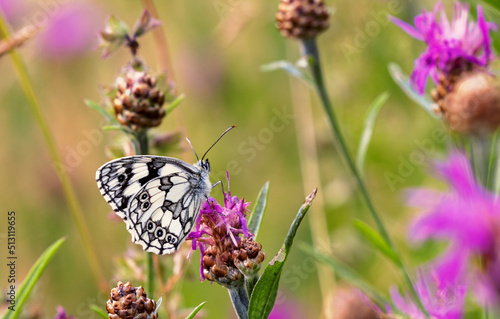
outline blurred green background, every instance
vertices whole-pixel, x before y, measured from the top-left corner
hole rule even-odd
[[[198,153],[203,153],[228,126],[237,125],[209,154],[215,180],[222,178],[229,162],[239,164],[230,172],[232,193],[253,202],[264,182],[270,181],[269,203],[258,240],[267,254],[266,264],[279,249],[296,212],[312,188],[304,189],[300,158],[298,136],[313,129],[315,140],[307,139],[307,144],[316,143],[320,181],[318,185],[325,209],[314,213],[326,215],[329,236],[325,238],[338,258],[354,268],[383,292],[401,281],[397,269],[363,242],[352,226],[352,221],[358,218],[372,224],[372,220],[356,192],[349,173],[335,151],[332,135],[317,99],[304,84],[281,71],[261,72],[260,65],[284,59],[294,62],[299,58],[298,43],[281,37],[274,24],[278,1],[256,0],[185,0],[181,1],[155,1],[168,42],[178,92],[186,95],[185,101],[154,132],[182,132],[189,137]],[[318,39],[329,91],[350,150],[355,154],[369,104],[382,92],[390,92],[390,97],[380,113],[366,160],[366,180],[375,203],[392,235],[412,269],[427,259],[422,250],[414,250],[406,244],[406,224],[415,213],[404,205],[403,189],[420,185],[441,185],[428,173],[431,160],[442,155],[443,142],[430,141],[431,150],[415,161],[421,141],[430,140],[433,130],[442,130],[441,123],[433,119],[403,94],[388,75],[387,64],[396,61],[407,74],[412,71],[413,61],[425,47],[385,20],[386,12],[408,21],[424,7],[430,10],[435,1],[405,1],[361,0],[356,2],[330,1],[326,3],[332,10],[331,27]],[[0,202],[4,213],[13,209],[17,214],[17,278],[19,283],[42,251],[58,238],[67,236],[67,241],[50,264],[25,308],[24,317],[52,318],[59,304],[77,318],[98,318],[88,309],[92,303],[104,307],[109,295],[100,293],[66,203],[44,141],[31,113],[9,58],[6,54],[0,58],[0,135],[3,147],[0,159]],[[142,284],[137,280],[118,277],[117,262],[130,247],[139,252],[140,246],[133,245],[122,222],[114,222],[109,219],[110,208],[100,195],[94,179],[96,169],[108,160],[104,149],[117,133],[101,132],[102,121],[99,115],[84,104],[84,99],[101,100],[98,85],[112,84],[120,69],[129,59],[128,50],[121,50],[103,61],[95,37],[108,14],[114,14],[132,26],[144,8],[140,1],[79,1],[92,10],[82,28],[55,31],[70,32],[69,40],[91,35],[93,40],[82,50],[60,55],[60,49],[49,50],[50,37],[41,33],[20,48],[45,116],[67,165],[102,265],[110,290],[119,280]],[[297,308],[296,317],[319,317],[322,309],[318,272],[310,267],[305,253],[294,247],[282,278],[280,304]],[[206,318],[234,318],[226,290],[218,285],[199,281],[199,252],[195,252],[179,287],[181,308],[192,308],[207,300],[203,313]],[[21,9],[9,20],[14,30],[36,19],[45,8],[56,8],[47,17],[47,25],[67,6],[74,5],[73,1],[26,1],[20,2]],[[154,35],[148,33],[140,41],[139,54],[153,70],[160,70]],[[295,115],[281,130],[266,136],[277,111]],[[310,214],[299,229],[296,242],[311,243]],[[194,161],[194,156],[182,136],[180,151],[164,154]],[[0,254],[5,262],[6,215],[2,213]],[[313,112],[313,125],[304,126],[302,112]],[[1,266],[1,287],[6,287],[6,267]],[[403,177],[398,171],[403,162],[411,163]],[[401,177],[394,184],[388,181],[388,172]],[[257,147],[250,146],[252,138],[262,139]],[[321,210],[321,203],[315,202],[310,210]],[[160,256],[170,266],[173,256]],[[220,190],[214,190],[212,196],[221,199]],[[451,9],[452,1],[444,1],[446,8]],[[306,174],[314,176],[309,167]]]

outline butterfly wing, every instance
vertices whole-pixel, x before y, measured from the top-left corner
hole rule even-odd
[[[197,187],[200,181],[199,177],[185,172],[180,172],[157,178],[149,182],[131,199],[129,209],[129,217],[127,221],[127,228],[131,235],[134,242],[141,245],[143,249],[160,255],[176,251],[179,245],[190,232],[198,214],[201,203],[206,197]]]
[[[97,184],[102,195],[112,208],[125,222],[134,242],[142,245],[145,250],[160,254],[173,253],[190,231],[198,213],[202,201],[208,197],[211,189],[208,173],[202,166],[189,164],[175,158],[155,156],[130,156],[111,161],[99,168],[96,174]]]

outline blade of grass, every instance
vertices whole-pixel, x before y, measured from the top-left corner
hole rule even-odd
[[[327,265],[333,269],[336,275],[360,289],[372,299],[379,305],[383,307],[388,304],[391,304],[391,302],[362,278],[361,275],[356,272],[347,266],[336,260],[331,256],[329,256],[321,252],[309,245],[305,244],[300,244],[299,248],[319,261]]]
[[[254,234],[256,239],[258,234],[263,217],[267,204],[268,195],[269,187],[269,182],[266,182],[261,189],[258,195],[252,210],[252,214],[250,216],[248,223],[248,230]]]
[[[21,313],[24,305],[35,285],[38,281],[49,263],[66,239],[65,238],[61,238],[47,248],[44,252],[33,265],[22,283],[17,291],[17,295],[15,301],[15,311],[7,310],[4,314],[2,318],[5,319],[16,319]]]
[[[79,234],[83,244],[85,253],[96,278],[101,288],[106,287],[106,281],[97,254],[97,250],[92,242],[90,234],[80,205],[75,192],[66,170],[61,156],[57,148],[54,138],[40,106],[26,68],[17,50],[12,50],[9,54],[20,84],[28,102],[28,105],[41,131],[51,157],[58,177],[62,186],[63,192],[71,213],[72,218],[76,225]],[[3,16],[0,11],[0,38],[9,38],[9,31]]]
[[[364,164],[367,151],[369,145],[371,140],[375,123],[380,110],[385,103],[389,97],[389,92],[384,92],[377,97],[372,103],[369,107],[369,112],[366,118],[364,127],[363,131],[358,148],[356,161],[358,169],[361,175],[364,175]]]
[[[429,114],[434,118],[439,118],[433,108],[433,103],[430,99],[420,95],[414,91],[409,82],[407,76],[404,75],[399,65],[395,63],[389,63],[388,68],[390,74],[393,79],[396,83],[403,91],[408,97],[423,108]]]
[[[207,301],[203,302],[194,309],[186,318],[187,319],[191,319],[195,317],[198,312],[202,309],[207,302],[205,302]]]
[[[91,305],[90,307],[92,311],[93,311],[102,319],[109,319],[108,314],[102,309],[96,305]]]
[[[272,310],[277,296],[280,278],[283,268],[292,246],[294,237],[301,222],[312,203],[316,195],[317,189],[315,189],[306,199],[304,203],[300,208],[289,230],[283,245],[281,249],[265,269],[259,280],[255,286],[250,299],[250,303],[248,311],[248,319],[264,319],[268,317]]]
[[[396,266],[400,267],[400,261],[398,257],[394,252],[387,244],[377,231],[372,228],[367,224],[360,220],[355,220],[354,223],[355,228],[359,231],[362,236],[380,252],[385,256],[391,260]]]

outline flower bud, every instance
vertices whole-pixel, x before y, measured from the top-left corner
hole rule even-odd
[[[444,117],[451,130],[461,133],[476,135],[484,135],[491,134],[496,131],[500,124],[500,88],[495,78],[484,72],[472,72],[468,73],[463,73],[461,77],[454,83],[450,91],[442,101],[440,107]]]
[[[278,9],[278,13],[276,14],[277,26],[283,36],[293,38],[314,38],[321,32],[325,30],[329,27],[329,13],[322,0],[281,0]]]
[[[124,76],[119,76],[116,80],[116,96],[113,100],[113,106],[117,119],[122,125],[130,127],[133,131],[138,131],[160,125],[164,116],[166,115],[165,111],[162,107],[164,102],[164,92],[160,91],[156,86],[156,78],[145,71],[138,71],[131,68],[126,71]]]
[[[142,286],[136,288],[132,286],[130,282],[123,284],[122,282],[118,282],[117,287],[112,289],[110,299],[107,301],[106,306],[108,313],[109,319],[157,319],[158,316],[155,310],[156,308],[156,304],[154,300],[148,298]]]

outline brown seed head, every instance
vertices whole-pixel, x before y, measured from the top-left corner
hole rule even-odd
[[[234,263],[239,270],[246,276],[254,276],[257,274],[261,267],[262,262],[265,258],[265,254],[262,250],[262,245],[254,241],[253,238],[243,238],[239,245],[239,250],[234,250],[233,255]]]
[[[111,290],[110,297],[106,304],[106,308],[110,319],[157,319],[157,313],[155,312],[156,304],[154,300],[148,299],[146,294],[141,286],[136,288],[132,286],[129,281],[125,284],[119,281],[117,287]]]
[[[441,111],[445,119],[451,130],[461,133],[476,135],[485,135],[492,134],[500,125],[500,88],[495,78],[484,72],[473,72],[463,73],[446,96],[441,105]]]
[[[281,0],[278,9],[278,13],[276,14],[277,26],[283,36],[293,38],[314,38],[321,32],[325,30],[329,27],[329,13],[322,0]]]
[[[142,130],[160,125],[162,120],[165,115],[165,111],[162,107],[164,102],[164,92],[161,92],[156,86],[156,78],[145,71],[138,71],[133,69],[129,69],[124,76],[120,76],[115,80],[116,90],[116,98],[113,99],[113,105],[117,119],[122,125],[127,126],[136,131]]]

